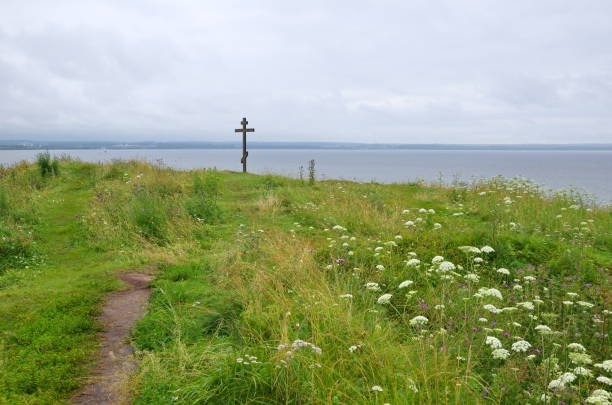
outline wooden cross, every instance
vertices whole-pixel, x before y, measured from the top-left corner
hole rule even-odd
[[[235,129],[235,133],[239,133],[242,132],[243,138],[243,153],[242,157],[241,162],[243,166],[243,172],[246,173],[247,171],[246,165],[246,161],[248,156],[248,153],[246,149],[246,133],[248,132],[252,132],[256,131],[252,128],[247,128],[248,121],[244,117],[241,122],[243,128],[239,129]]]

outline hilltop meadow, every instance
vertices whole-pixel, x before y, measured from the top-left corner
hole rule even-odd
[[[464,184],[380,184],[316,179],[316,173],[301,179],[210,170],[181,171],[137,161],[94,164],[42,155],[37,162],[0,167],[0,404],[66,404],[85,380],[96,360],[101,325],[98,319],[105,295],[124,288],[116,274],[131,269],[156,268],[148,310],[130,334],[139,367],[125,385],[135,404],[609,404],[612,400],[612,361],[610,353],[610,281],[612,262],[612,213],[609,206],[596,205],[581,194],[569,191],[549,195],[527,180],[495,178]]]

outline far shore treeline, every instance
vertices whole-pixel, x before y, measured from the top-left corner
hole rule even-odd
[[[315,142],[255,142],[249,142],[249,149],[311,149],[350,150],[492,150],[533,150],[550,151],[561,150],[612,151],[612,144],[603,143],[547,144],[404,144],[370,143]],[[222,142],[200,141],[164,142],[76,141],[43,141],[21,140],[0,140],[0,150],[30,150],[103,149],[238,149],[242,148],[241,140]]]

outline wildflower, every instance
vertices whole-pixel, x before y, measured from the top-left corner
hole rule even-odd
[[[524,340],[520,340],[512,344],[511,349],[516,352],[525,352],[531,347],[530,343]]]
[[[483,287],[478,290],[478,292],[483,296],[489,296],[502,300],[504,300],[500,291],[494,288],[489,288]]]
[[[510,273],[510,271],[508,269],[504,268],[500,268],[497,270],[497,274],[498,273],[505,275],[509,275]]]
[[[525,282],[529,282],[536,281],[536,278],[532,276],[524,276],[523,279]]]
[[[479,248],[472,246],[460,246],[459,249],[465,253],[472,253],[477,254],[481,253],[481,250]]]
[[[414,282],[411,280],[406,280],[402,282],[401,282],[398,287],[400,289],[410,286]]]
[[[510,353],[506,349],[500,348],[493,350],[492,355],[494,359],[497,359],[504,360],[509,357]]]
[[[473,259],[474,263],[483,263],[484,261],[485,260],[480,257],[476,257]]]
[[[384,294],[378,298],[377,303],[382,305],[387,304],[389,304],[392,297],[392,294]]]
[[[584,401],[589,404],[606,405],[610,405],[611,394],[605,390],[601,389],[600,389],[593,391],[590,396]]]
[[[422,208],[421,208],[417,211],[420,213],[426,213],[427,211],[426,209]]]
[[[485,340],[485,344],[489,345],[492,349],[495,349],[502,348],[502,344],[500,340],[498,338],[491,336],[487,336]]]
[[[443,226],[439,223],[434,223],[433,226],[433,228],[437,230],[437,229],[441,229],[442,227]]]
[[[484,309],[490,311],[492,313],[498,313],[499,311],[500,310],[493,305],[491,304],[487,304],[483,306]]]
[[[343,294],[338,297],[343,298],[349,299],[354,297],[353,296],[352,294],[351,294]]]
[[[406,221],[404,224],[404,226],[411,226],[411,227],[415,226],[415,223],[412,221]]]
[[[299,349],[303,347],[309,347],[317,354],[322,354],[322,349],[321,349],[313,344],[302,340],[301,339],[297,339],[292,343],[291,347],[294,351]]]
[[[487,323],[489,321],[485,318],[482,317],[478,319],[478,321],[483,323]]]
[[[604,384],[609,385],[609,386],[612,385],[612,379],[609,378],[604,376],[600,376],[596,378],[597,381]]]
[[[436,256],[432,259],[431,263],[435,265],[436,264],[442,263],[444,261],[444,257],[440,256]]]
[[[404,209],[403,211],[402,209],[402,214],[407,214],[411,211],[408,209]]]
[[[611,371],[612,373],[612,360],[606,360],[601,363],[598,363],[593,366],[600,368],[601,368],[610,373]]]
[[[335,225],[331,228],[334,230],[337,230],[346,231],[346,228],[343,227],[339,225]]]
[[[374,282],[369,282],[365,284],[366,289],[372,291],[380,291],[380,288],[378,283]]]
[[[428,323],[428,318],[427,318],[423,316],[416,316],[409,321],[409,324],[412,326],[420,326],[425,324]]]
[[[385,267],[383,265],[379,264],[375,266],[376,269],[380,271],[385,270]]]
[[[545,325],[537,325],[534,329],[540,333],[543,334],[548,334],[552,332],[552,329],[549,327]]]
[[[591,371],[583,367],[579,367],[581,366],[574,368],[573,373],[576,375],[583,376],[587,377],[592,375]]]
[[[353,353],[354,352],[360,349],[361,347],[361,345],[353,345],[348,348],[349,352]]]
[[[430,214],[435,214],[435,210],[433,209],[429,209],[427,212]]]
[[[479,282],[479,277],[477,274],[471,273],[469,273],[464,276],[464,277],[466,280],[471,281],[476,283]]]
[[[394,238],[398,240],[404,239],[403,238],[402,236],[398,234],[399,235],[395,235]]]
[[[383,388],[379,386],[375,385],[377,386],[372,386],[371,390],[373,391],[382,392],[383,392]]]
[[[571,297],[576,297],[580,295],[574,292],[566,292],[568,293],[565,293]]]
[[[439,269],[444,272],[448,271],[452,271],[456,269],[456,267],[452,262],[446,261],[441,261],[443,262],[439,263]]]
[[[583,353],[579,353],[573,352],[574,353],[569,353],[568,358],[574,363],[580,365],[585,365],[593,363],[591,357],[587,354]]]
[[[588,302],[582,301],[577,301],[577,304],[583,307],[590,308],[594,307],[594,304]]]
[[[486,253],[492,253],[496,251],[491,247],[487,245],[480,248],[481,252]]]
[[[412,258],[406,262],[406,265],[410,267],[416,267],[420,265],[420,260],[415,258]]]
[[[532,302],[526,301],[528,302],[520,302],[516,304],[517,307],[521,307],[528,310],[533,311],[535,308],[534,304]]]
[[[385,249],[381,246],[379,246],[375,248],[374,251],[377,252],[384,250]]]
[[[562,305],[571,306],[574,304],[572,301],[563,301],[562,303],[564,304]]]
[[[576,352],[580,352],[585,353],[586,351],[586,349],[582,344],[578,343],[571,343],[566,347],[571,351]]]

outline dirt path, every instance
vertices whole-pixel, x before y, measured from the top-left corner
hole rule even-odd
[[[89,405],[94,404],[126,404],[130,402],[130,396],[126,386],[129,377],[135,370],[137,365],[132,356],[134,350],[127,340],[130,331],[134,326],[137,320],[141,318],[145,310],[150,295],[149,282],[154,278],[151,274],[135,273],[123,273],[118,276],[129,288],[125,290],[109,294],[104,305],[102,314],[99,319],[104,324],[104,330],[101,335],[101,346],[98,361],[87,384],[78,394],[73,397],[72,403]]]

